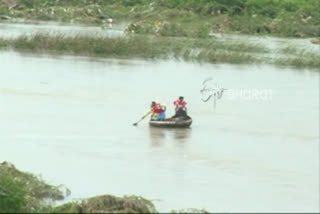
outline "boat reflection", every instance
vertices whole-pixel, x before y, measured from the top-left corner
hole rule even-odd
[[[164,139],[166,138],[165,131],[164,129],[152,127],[149,127],[150,141],[151,139],[152,146],[161,146],[159,145],[163,144]]]
[[[180,129],[172,129],[169,131],[173,133],[173,135],[174,139],[178,140],[180,142],[186,142],[184,141],[190,138],[192,129],[190,128],[182,128]]]
[[[165,142],[169,142],[171,141],[183,143],[187,141],[191,136],[192,129],[190,128],[172,128],[164,129],[166,128],[149,127],[149,129],[150,139],[153,146],[159,146],[165,143]]]

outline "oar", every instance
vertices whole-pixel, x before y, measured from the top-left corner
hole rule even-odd
[[[135,123],[132,124],[135,126],[137,126],[139,122],[143,120],[145,117],[144,115],[140,120]]]

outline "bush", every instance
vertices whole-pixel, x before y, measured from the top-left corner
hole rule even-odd
[[[204,25],[200,26],[200,27],[196,33],[196,36],[200,38],[207,38],[209,35],[209,31],[210,33],[209,27],[207,25]]]
[[[9,175],[4,173],[0,172],[0,212],[3,213],[12,213],[23,212],[26,204],[25,198],[26,196],[25,185],[21,182],[15,179]]]
[[[13,164],[6,162],[2,162],[4,163],[0,163],[0,212],[31,212],[38,211],[47,206],[47,202],[52,201],[61,200],[65,198],[59,187],[53,186],[48,184],[38,177],[30,173],[24,172],[17,170]],[[37,41],[41,40],[41,37],[35,37]],[[31,44],[23,47],[26,48],[30,48]],[[28,43],[28,41],[26,40],[23,42]]]

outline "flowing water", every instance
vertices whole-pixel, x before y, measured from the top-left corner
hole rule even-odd
[[[52,184],[64,184],[73,191],[67,201],[102,194],[113,194],[118,196],[133,194],[152,199],[158,210],[162,212],[189,207],[204,208],[212,212],[319,212],[319,72],[308,70],[296,70],[263,65],[259,66],[249,65],[200,64],[175,61],[155,61],[104,59],[95,59],[83,57],[23,55],[15,52],[0,52],[0,161],[6,160],[15,164],[17,168],[40,175]],[[152,99],[167,104],[169,117],[173,114],[173,101],[182,94],[188,103],[188,112],[194,119],[191,129],[165,129],[149,128],[147,118],[136,127],[132,125],[147,111]],[[216,83],[226,89],[214,108],[213,99],[203,102],[214,89]],[[252,90],[260,93],[254,98]],[[205,87],[211,91],[200,92]]]

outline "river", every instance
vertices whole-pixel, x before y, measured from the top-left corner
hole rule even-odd
[[[73,192],[67,201],[103,194],[113,194],[119,196],[130,194],[140,195],[153,201],[157,209],[162,212],[189,207],[203,208],[213,212],[319,212],[319,72],[310,70],[299,70],[263,65],[198,64],[172,60],[160,61],[97,59],[84,57],[33,55],[1,50],[0,55],[0,149],[1,161],[11,161],[17,168],[40,175],[52,185],[65,184]],[[173,114],[173,101],[182,94],[188,103],[188,111],[194,120],[190,129],[162,129],[150,128],[146,119],[137,126],[132,126],[147,110],[152,100],[167,104],[169,117]],[[211,90],[216,83],[226,89],[214,108],[212,99],[206,102],[201,99],[209,96],[200,92],[204,87],[203,82],[209,79]],[[268,96],[249,97],[253,90],[260,92],[268,92]]]

